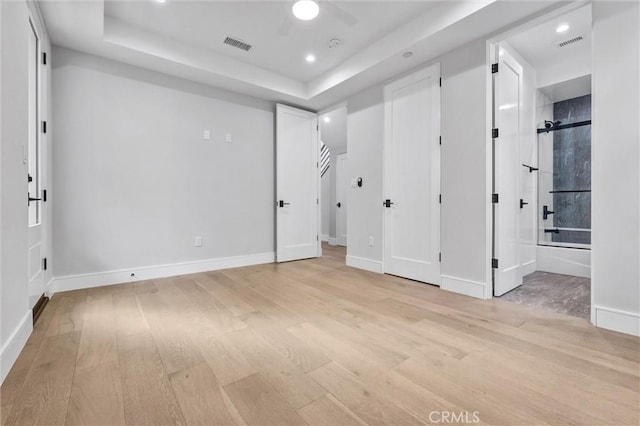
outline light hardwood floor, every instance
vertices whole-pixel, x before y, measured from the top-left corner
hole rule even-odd
[[[639,424],[639,339],[596,328],[583,319],[532,309],[501,300],[481,301],[395,277],[364,272],[344,266],[344,250],[325,246],[325,256],[319,259],[242,268],[56,294],[46,308],[26,346],[1,388],[2,424],[138,424],[357,425],[446,423],[453,420],[488,424]]]

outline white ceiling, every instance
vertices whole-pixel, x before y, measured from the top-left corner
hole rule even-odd
[[[587,95],[591,93],[591,75],[582,76],[541,88],[542,91],[552,103]]]
[[[586,75],[591,73],[591,48],[592,44],[591,35],[591,5],[586,5],[521,32],[508,39],[508,43],[531,65],[535,68],[538,74],[538,80],[539,86],[545,86],[562,80]],[[583,36],[583,40],[559,48],[559,43],[579,36]],[[569,31],[557,34],[556,29],[561,24],[569,24]]]
[[[467,0],[359,1],[330,0],[357,18],[355,25],[349,25],[332,14],[326,0],[320,0],[320,15],[312,22],[295,21],[286,37],[278,33],[283,21],[290,18],[292,1],[198,1],[171,0],[161,3],[154,1],[51,0],[39,2],[51,40],[55,44],[198,82],[274,101],[286,102],[314,109],[321,109],[343,100],[357,91],[395,76],[448,51],[562,2],[555,0]],[[255,46],[249,53],[221,44],[225,35],[233,35]],[[325,46],[333,36],[344,41],[340,47],[330,50]],[[305,63],[304,56],[313,52],[318,60],[313,64]],[[415,52],[409,60],[401,57],[406,49]]]
[[[297,80],[308,82],[341,63],[360,50],[381,38],[391,30],[400,26],[435,4],[435,2],[400,1],[390,2],[372,1],[334,2],[359,20],[351,27],[321,6],[321,12],[316,19],[309,21],[294,20],[294,24],[285,36],[278,32],[285,18],[291,15],[292,1],[236,1],[176,2],[170,0],[164,3],[152,1],[111,1],[105,4],[105,15],[126,24],[152,33],[169,37],[187,44],[211,50],[244,62],[264,68]],[[228,34],[254,46],[248,53],[222,43]],[[339,38],[343,43],[337,48],[328,48],[328,41],[333,38]],[[310,64],[305,61],[305,56],[311,52],[317,59],[316,63]]]

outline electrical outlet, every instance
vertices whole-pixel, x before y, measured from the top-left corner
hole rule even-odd
[[[202,247],[203,243],[202,237],[200,236],[196,236],[195,239],[195,246],[198,247]]]
[[[369,236],[369,246],[372,247],[374,246],[374,238],[373,236]]]

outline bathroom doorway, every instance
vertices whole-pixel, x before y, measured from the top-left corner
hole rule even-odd
[[[575,8],[511,34],[494,45],[495,65],[493,70],[494,92],[494,197],[494,242],[493,246],[494,296],[504,300],[586,319],[590,318],[591,232],[591,5]]]

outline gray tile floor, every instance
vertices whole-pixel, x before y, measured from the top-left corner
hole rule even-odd
[[[586,319],[590,319],[590,278],[585,278],[537,271],[529,275],[525,276],[523,285],[503,295],[500,299],[578,317]]]

